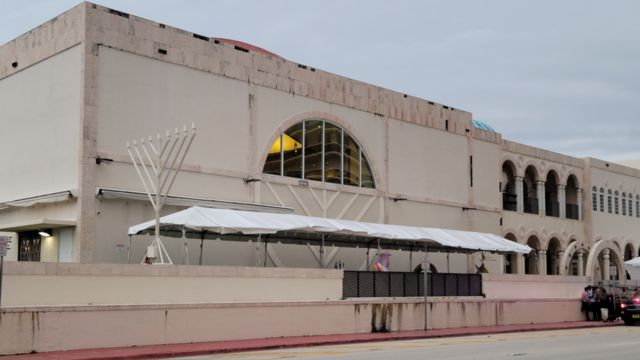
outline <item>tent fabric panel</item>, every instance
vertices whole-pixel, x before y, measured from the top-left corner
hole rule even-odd
[[[492,234],[464,231],[399,225],[368,223],[349,220],[331,219],[290,214],[267,213],[197,207],[192,207],[160,218],[161,227],[183,227],[193,231],[223,234],[241,234],[245,235],[274,234],[281,232],[302,232],[346,235],[412,242],[431,242],[442,247],[484,251],[528,253],[531,249],[525,245],[519,244]],[[149,232],[155,228],[155,219],[129,228],[129,236]]]

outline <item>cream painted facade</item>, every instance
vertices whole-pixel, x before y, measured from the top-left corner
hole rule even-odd
[[[12,132],[0,146],[4,156],[0,168],[13,176],[0,177],[0,231],[14,232],[16,238],[51,228],[52,236],[40,239],[39,261],[52,262],[116,263],[139,262],[150,239],[134,239],[129,260],[127,227],[153,218],[153,211],[143,197],[126,197],[121,192],[145,192],[126,152],[126,142],[195,122],[197,134],[171,195],[205,201],[214,206],[274,206],[300,214],[366,221],[480,231],[498,234],[535,248],[535,252],[525,257],[487,255],[486,264],[491,273],[586,275],[599,279],[610,277],[612,271],[623,278],[621,260],[639,255],[640,239],[637,196],[640,192],[640,170],[592,159],[578,159],[502,139],[501,134],[474,127],[470,112],[373,86],[258,51],[192,33],[85,2],[0,48],[0,126]],[[291,126],[309,119],[321,119],[340,126],[357,141],[371,168],[376,187],[368,188],[264,174],[263,167],[274,141]],[[319,267],[311,248],[270,244],[267,253],[254,242],[204,241],[202,263],[209,265],[261,265],[283,267]],[[632,216],[598,211],[592,209],[592,186],[632,195]],[[432,260],[441,271],[472,272],[480,262],[480,255],[432,254]],[[189,240],[189,254],[183,256],[178,241],[169,239],[165,242],[175,262],[199,264],[200,240]],[[366,263],[364,246],[360,249],[332,249],[333,261],[342,260],[348,269],[360,269]],[[424,255],[393,251],[391,270],[411,271]],[[185,202],[165,208],[165,214],[184,208]],[[101,189],[119,190],[107,197]],[[262,181],[245,183],[246,176]],[[14,250],[13,261],[22,257]],[[61,192],[69,196],[50,196]]]

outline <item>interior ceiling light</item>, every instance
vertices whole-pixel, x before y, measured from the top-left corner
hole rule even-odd
[[[39,235],[43,237],[50,237],[51,235],[51,230],[41,230],[40,232],[39,230]]]

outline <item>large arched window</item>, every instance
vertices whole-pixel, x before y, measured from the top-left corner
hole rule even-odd
[[[371,169],[366,157],[360,146],[350,134],[334,123],[325,120],[317,119],[300,122],[290,127],[277,138],[270,149],[263,171],[265,173],[317,181],[371,188],[375,188],[375,183]]]

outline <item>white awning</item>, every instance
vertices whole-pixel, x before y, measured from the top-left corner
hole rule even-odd
[[[69,190],[53,193],[47,194],[14,200],[6,202],[2,205],[9,207],[30,207],[37,204],[47,204],[52,203],[63,202],[73,198],[74,196],[73,192]]]
[[[292,214],[282,214],[196,207],[191,208],[160,218],[162,234],[169,236],[181,236],[183,227],[190,235],[206,233],[225,235],[275,235],[276,241],[294,243],[309,243],[315,235],[321,234],[323,242],[351,246],[360,246],[374,240],[386,245],[404,247],[426,244],[432,247],[449,250],[502,252],[511,253],[529,253],[531,248],[493,234],[443,229],[371,223],[304,216]],[[156,220],[151,220],[129,228],[129,235],[148,234],[153,233]]]

